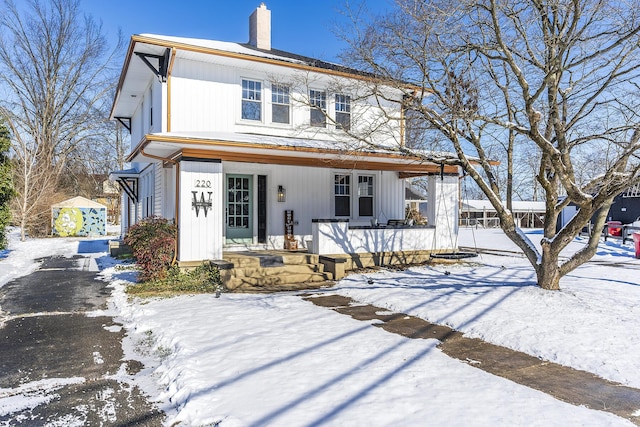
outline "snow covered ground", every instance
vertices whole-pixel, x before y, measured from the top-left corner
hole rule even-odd
[[[133,278],[133,273],[103,263],[102,277],[113,285],[112,310],[130,333],[125,344],[126,357],[142,360],[147,367],[139,374],[139,383],[168,414],[166,425],[206,426],[217,425],[224,427],[264,425],[281,426],[335,425],[346,426],[467,426],[504,425],[537,426],[633,425],[628,421],[605,412],[565,404],[545,394],[489,374],[440,353],[435,340],[410,340],[302,300],[296,293],[261,295],[186,296],[168,299],[128,300],[123,288]],[[602,244],[594,260],[563,279],[559,293],[536,288],[533,271],[523,257],[481,256],[465,264],[414,268],[402,272],[383,270],[373,274],[348,276],[328,292],[347,295],[356,300],[446,324],[466,334],[592,373],[640,389],[640,260],[634,259],[631,245],[612,241]],[[11,250],[0,264],[0,284],[34,269],[32,258],[54,252],[73,253],[73,240],[49,239],[22,243],[12,241]],[[517,250],[498,230],[461,230],[460,245]],[[568,250],[575,251],[585,242],[577,239]],[[541,235],[533,230],[529,235],[535,243]]]

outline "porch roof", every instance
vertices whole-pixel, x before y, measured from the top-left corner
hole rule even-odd
[[[110,180],[114,181],[121,178],[138,178],[140,173],[138,169],[134,168],[130,168],[130,169],[114,171],[110,172],[109,177]]]
[[[445,164],[456,160],[454,153],[430,152],[412,152],[405,150],[373,146],[362,143],[262,135],[254,134],[211,132],[171,132],[148,134],[132,151],[127,161],[140,162],[147,162],[151,159],[174,162],[184,157],[253,163],[374,170],[397,171],[402,175],[411,176],[437,173],[458,174],[458,167]]]

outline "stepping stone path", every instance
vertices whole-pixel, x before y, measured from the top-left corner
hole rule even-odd
[[[400,313],[385,314],[389,311],[372,305],[362,305],[345,296],[337,295],[326,295],[302,294],[303,299],[362,321],[379,320],[373,326],[413,339],[436,339],[442,342],[437,347],[447,355],[467,363],[476,368],[548,394],[562,401],[575,405],[608,412],[627,419],[640,426],[640,390],[600,378],[593,374],[539,359],[524,353],[488,343],[479,339],[467,338],[461,333],[445,326],[430,323],[422,319]]]

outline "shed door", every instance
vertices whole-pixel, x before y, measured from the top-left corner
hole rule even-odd
[[[226,243],[252,243],[253,237],[253,212],[252,175],[234,175],[228,174],[226,178]]]

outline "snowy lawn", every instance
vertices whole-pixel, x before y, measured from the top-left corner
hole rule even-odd
[[[322,425],[360,426],[485,425],[567,426],[572,425],[631,425],[628,421],[609,414],[563,403],[545,394],[489,374],[441,354],[435,340],[409,340],[304,301],[294,294],[260,295],[187,296],[163,300],[127,302],[117,275],[105,270],[105,277],[116,285],[114,299],[124,323],[132,332],[129,352],[148,345],[153,348],[145,362],[161,387],[156,398],[169,414],[168,424],[238,426],[269,425],[277,426]],[[535,287],[533,272],[523,257],[480,256],[471,263],[348,276],[329,291],[350,296],[354,299],[454,327],[467,334],[640,388],[640,288],[637,284],[640,262],[634,259],[631,246],[612,242],[603,244],[594,263],[584,266],[563,280],[561,292],[547,292]],[[510,248],[510,242],[497,230],[462,231],[461,246],[476,237],[479,247]],[[584,243],[578,239],[568,250],[576,250]],[[534,241],[541,236],[535,232],[531,236]]]
[[[146,366],[139,375],[139,383],[168,414],[167,425],[203,426],[216,425],[223,427],[264,425],[281,426],[333,425],[348,426],[474,426],[497,425],[550,426],[633,425],[624,419],[602,412],[566,404],[545,394],[492,375],[441,354],[436,340],[410,340],[305,301],[295,294],[251,295],[224,294],[218,300],[212,295],[186,296],[168,299],[128,300],[123,288],[134,276],[105,262],[109,258],[101,254],[102,277],[113,285],[112,310],[129,331],[124,357],[141,359]],[[348,276],[327,292],[338,293],[394,311],[403,312],[454,327],[467,334],[640,388],[640,311],[639,260],[634,260],[631,246],[612,242],[602,245],[595,260],[562,280],[560,292],[542,291],[535,286],[533,272],[522,257],[481,256],[470,263]],[[0,265],[0,283],[36,268],[27,259],[60,251],[70,255],[75,240],[47,239],[39,243],[12,241],[12,249]],[[498,230],[461,231],[460,245],[486,247],[509,249],[510,244]],[[576,250],[583,242],[576,240],[569,249]],[[532,232],[534,242],[540,235]]]

